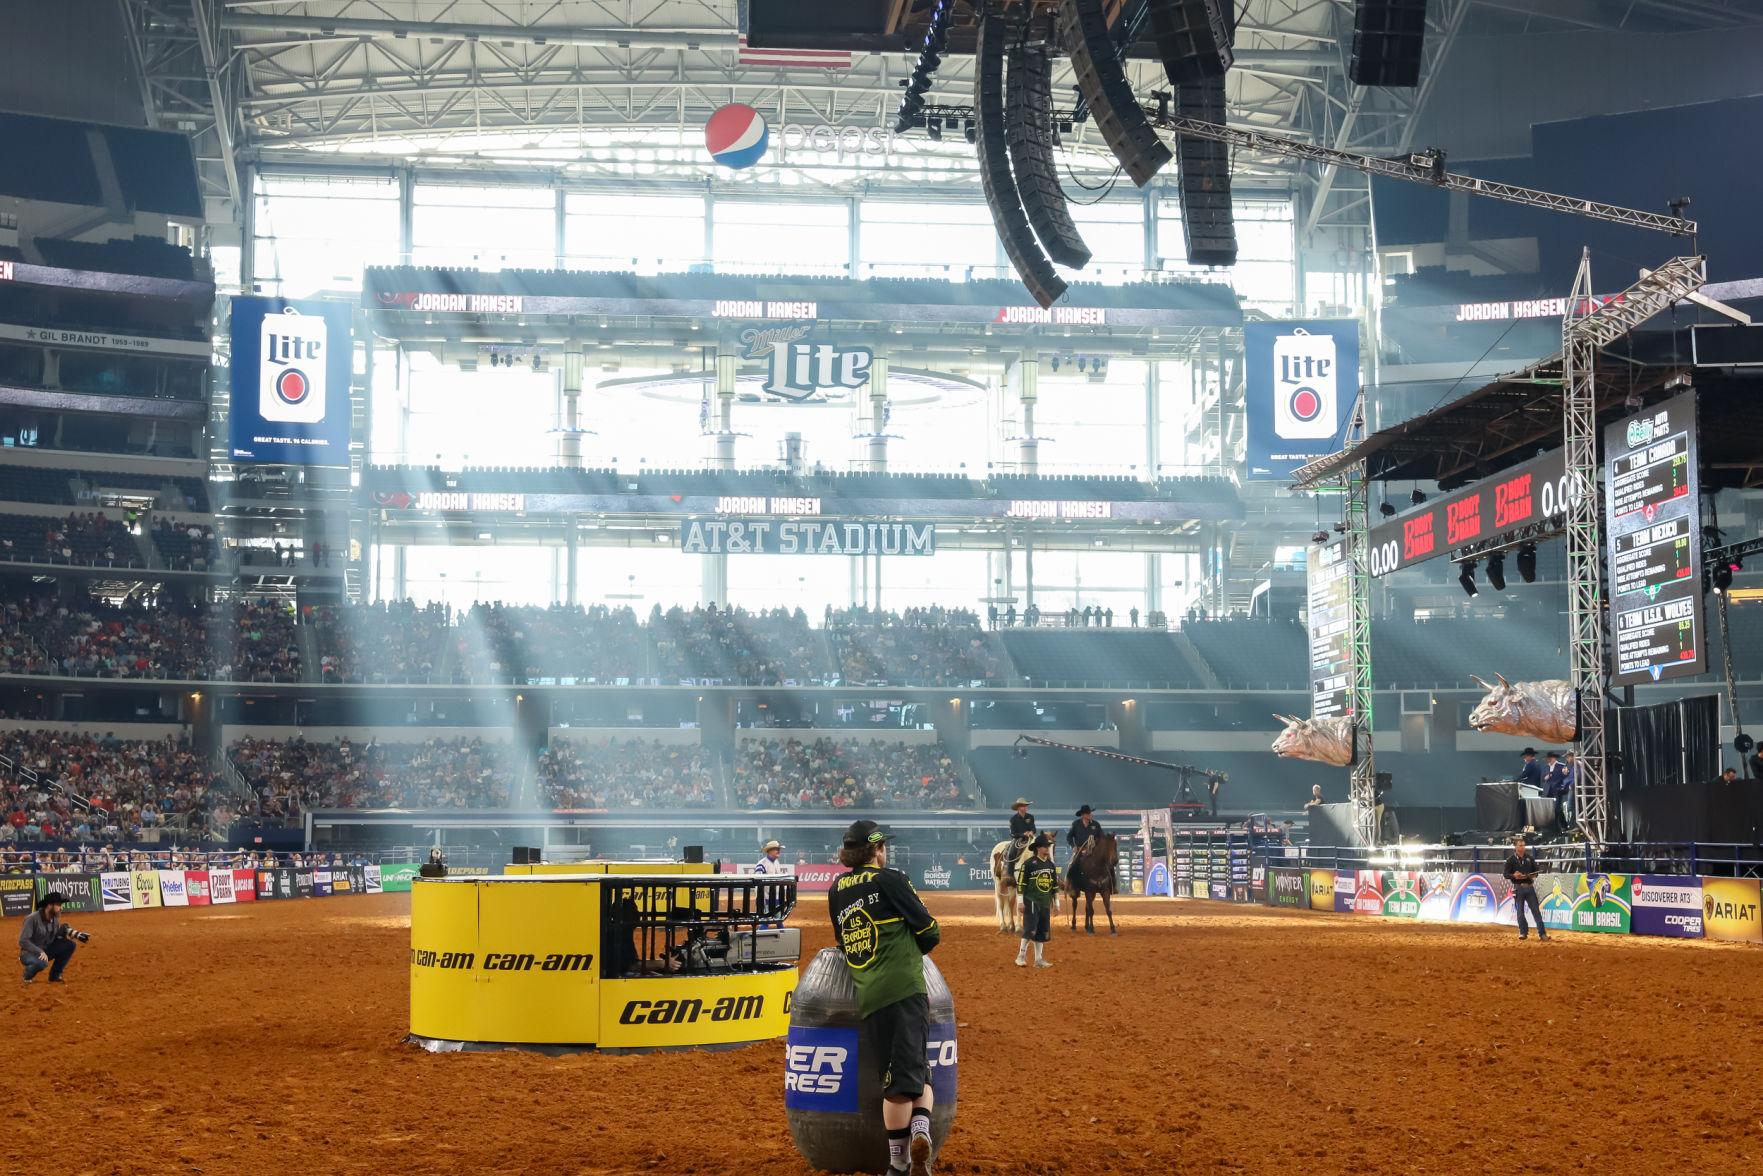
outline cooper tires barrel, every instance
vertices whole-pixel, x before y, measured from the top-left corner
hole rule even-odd
[[[793,995],[786,1058],[785,1110],[793,1140],[800,1154],[816,1169],[838,1173],[884,1173],[888,1166],[887,1136],[881,1117],[881,1077],[875,1048],[859,1013],[854,986],[840,949],[827,947],[818,953],[805,970]],[[936,965],[927,957],[922,961],[931,1022],[927,1042],[934,1103],[931,1119],[933,1149],[939,1154],[956,1115],[958,1085],[956,1026],[952,996]]]

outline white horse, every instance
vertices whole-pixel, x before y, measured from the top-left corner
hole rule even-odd
[[[1000,933],[1015,934],[1019,932],[1019,910],[1020,898],[1015,877],[1006,867],[1007,856],[1013,842],[1007,839],[994,846],[990,856],[990,865],[994,880],[994,894],[995,910]],[[1052,908],[1056,914],[1062,905],[1062,894],[1055,892]],[[1025,847],[1022,852],[1027,855],[1033,850]]]

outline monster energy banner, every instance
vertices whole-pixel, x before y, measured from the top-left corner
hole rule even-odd
[[[56,874],[47,876],[38,876],[36,880],[37,900],[51,892],[60,892],[65,898],[63,911],[76,913],[97,912],[103,909],[98,876],[89,874]]]
[[[887,555],[929,556],[935,554],[935,525],[930,523],[809,521],[742,521],[717,519],[681,523],[681,551],[686,554],[819,554],[853,556]]]

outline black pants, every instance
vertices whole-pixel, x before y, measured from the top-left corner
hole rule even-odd
[[[1534,920],[1540,938],[1547,938],[1547,931],[1543,919],[1538,898],[1534,884],[1517,884],[1513,892],[1520,938],[1524,938],[1528,933],[1526,914],[1527,905]]]
[[[873,1060],[880,1065],[883,1095],[917,1100],[930,1084],[927,1044],[929,1019],[928,1000],[926,994],[916,994],[873,1011],[865,1020],[872,1035]]]

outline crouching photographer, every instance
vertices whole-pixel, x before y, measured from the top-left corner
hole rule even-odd
[[[75,950],[76,943],[89,941],[89,934],[64,925],[59,921],[65,895],[52,890],[43,896],[36,911],[25,919],[18,940],[21,962],[24,966],[23,984],[32,984],[37,974],[47,968],[51,984],[64,982],[63,973]]]

